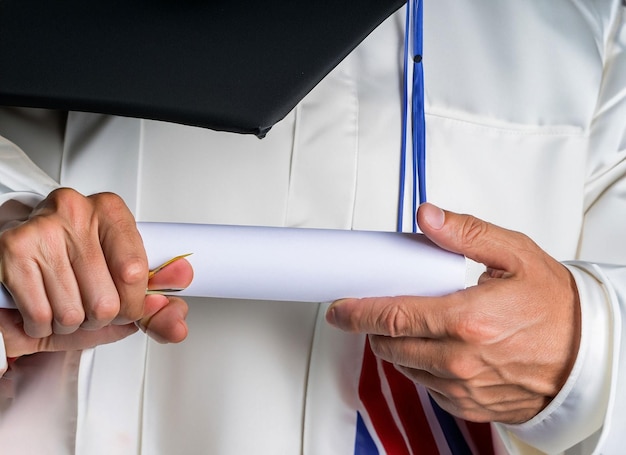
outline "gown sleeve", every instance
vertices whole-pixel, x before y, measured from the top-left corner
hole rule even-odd
[[[509,443],[509,449],[514,453],[526,453],[524,442],[546,453],[588,454],[593,453],[622,453],[626,418],[626,290],[626,6],[622,6],[616,26],[611,33],[612,41],[606,48],[603,79],[594,119],[589,132],[589,149],[586,179],[584,187],[584,217],[577,260],[565,263],[575,278],[581,302],[582,333],[578,357],[568,381],[550,405],[534,418],[522,425],[497,425],[498,429]]]

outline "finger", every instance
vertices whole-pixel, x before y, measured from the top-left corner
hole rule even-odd
[[[39,237],[36,228],[24,224],[2,233],[0,237],[0,263],[2,282],[11,295],[18,308],[25,318],[24,328],[30,336],[38,338],[52,334],[52,313],[44,286],[39,265],[31,253],[39,250]]]
[[[182,299],[173,297],[167,297],[159,295],[151,295],[146,297],[146,308],[152,309],[149,313],[137,323],[140,328],[155,340],[161,343],[177,343],[184,340],[188,333],[188,328],[185,321],[188,311],[188,306]]]
[[[72,267],[76,277],[86,318],[80,327],[86,330],[98,330],[108,325],[117,317],[120,310],[120,298],[100,246],[99,240],[95,236],[91,240],[79,245],[79,249],[73,256]]]
[[[125,325],[110,325],[98,330],[93,331],[79,330],[73,333],[65,335],[61,335],[55,334],[40,340],[34,352],[50,352],[86,349],[101,345],[115,342],[127,337],[137,331],[137,327],[133,324],[127,324]],[[9,356],[19,356],[8,351]]]
[[[449,412],[453,411],[455,415],[469,421],[475,421],[492,420],[502,412],[507,412],[509,408],[517,406],[520,400],[527,398],[522,389],[500,385],[490,385],[471,387],[468,383],[454,379],[438,377],[426,371],[395,365],[393,366],[413,383],[419,384],[427,389],[429,393],[434,399],[435,395],[445,402],[445,408],[438,400],[438,404]]]
[[[471,380],[484,372],[484,363],[464,344],[455,340],[451,341],[445,341],[408,337],[394,338],[377,335],[369,335],[372,350],[378,357],[395,365],[426,372],[438,378],[461,380]]]
[[[95,199],[87,198],[73,190],[67,189],[60,189],[53,192],[33,210],[28,225],[23,225],[32,231],[28,238],[40,239],[41,263],[44,271],[48,265],[49,269],[44,278],[56,319],[78,319],[74,301],[79,300],[84,312],[82,327],[88,330],[97,330],[109,324],[119,312],[119,297],[108,268],[102,250],[98,228],[98,221],[94,214],[103,213],[107,215],[115,211],[104,209],[95,210]],[[68,287],[75,284],[78,288],[78,295]],[[68,260],[71,265],[71,274],[66,267]]]
[[[111,194],[101,194],[92,196],[102,209],[97,212],[105,215],[99,221],[99,237],[102,242],[102,249],[108,265],[110,273],[120,298],[120,310],[119,315],[114,322],[121,324],[137,320],[142,317],[144,311],[143,307],[149,272],[146,254],[141,237],[137,229],[135,220],[126,206],[120,198]]]
[[[184,289],[193,281],[193,269],[190,263],[185,258],[181,258],[170,263],[162,268],[150,278],[148,285],[148,289],[152,290],[167,289]]]
[[[391,363],[411,380],[440,393],[453,402],[460,412],[483,410],[490,413],[513,412],[529,417],[533,415],[551,399],[553,395],[539,393],[523,385],[520,375],[516,381],[511,381],[500,374],[500,370],[492,368],[483,362],[482,353],[468,348],[461,343],[455,342],[451,343],[434,340],[421,340],[412,338],[396,339],[378,336],[370,336],[370,344],[374,353],[381,358]],[[533,411],[530,415],[527,411],[532,407]]]
[[[124,326],[109,326],[97,331],[85,331],[80,329],[70,334],[63,335],[57,334],[38,339],[30,337],[24,331],[23,320],[19,311],[0,309],[0,326],[4,340],[7,357],[18,357],[44,351],[68,351],[79,350],[117,341],[137,331],[136,327],[132,324]]]
[[[53,333],[60,334],[68,334],[73,332],[78,329],[83,322],[85,317],[81,295],[74,272],[66,255],[60,255],[57,262],[45,263],[41,265],[41,273],[47,296],[48,301],[53,313],[52,329]]]
[[[40,269],[33,264],[29,270],[21,269],[25,272],[23,280],[18,278],[18,285],[13,284],[12,275],[5,274],[5,286],[12,296],[19,312],[22,315],[24,332],[29,336],[33,338],[40,338],[48,336],[53,333],[52,328],[53,313],[43,284],[43,280]]]
[[[527,421],[537,413],[537,408],[542,409],[545,405],[542,400],[534,398],[524,398],[515,396],[513,391],[507,390],[502,401],[493,403],[492,405],[478,405],[475,400],[468,398],[459,400],[437,390],[429,388],[429,393],[436,403],[443,409],[449,413],[471,422],[497,422],[509,424],[520,424]],[[501,391],[484,391],[487,393],[493,392],[502,394]]]
[[[537,247],[532,241],[522,234],[499,227],[469,215],[463,215],[443,210],[429,203],[420,205],[417,216],[418,223],[423,233],[436,244],[446,250],[462,254],[471,259],[493,268],[513,272],[519,269],[521,262],[520,257],[523,252]]]
[[[444,297],[421,297],[409,296],[355,299],[345,299],[334,302],[327,311],[325,320],[332,325],[345,331],[352,332],[382,335],[393,337],[414,337],[439,338],[447,335],[451,317],[456,320],[458,312],[449,310],[459,305],[459,294],[455,293]]]
[[[37,277],[42,280],[47,299],[40,304],[49,304],[53,314],[52,329],[53,333],[66,334],[75,331],[84,320],[84,313],[79,289],[73,269],[68,256],[68,247],[63,231],[57,229],[52,223],[40,218],[32,223],[36,227],[38,235],[32,236],[33,244],[31,251],[36,253],[32,258],[32,263],[37,263],[39,270]],[[29,324],[27,316],[24,323]]]

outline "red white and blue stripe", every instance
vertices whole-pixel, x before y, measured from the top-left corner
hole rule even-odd
[[[434,455],[438,454],[459,455],[471,454],[478,455],[494,455],[494,450],[490,425],[464,421],[449,414],[438,406],[423,387],[414,383],[402,374],[391,364],[376,357],[367,342],[365,349],[359,385],[360,408],[357,413],[357,421],[354,455]]]
[[[375,357],[367,341],[365,348],[358,393],[359,399],[354,450],[354,455],[467,455],[494,455],[494,450],[490,425],[469,422],[456,418],[439,407],[424,387],[416,384],[402,374],[391,364]],[[402,231],[407,168],[410,161],[412,172],[412,215],[414,220],[418,202],[426,202],[425,163],[425,143],[424,77],[422,61],[423,21],[423,0],[409,0],[407,4],[406,32],[401,161],[398,218],[398,230]],[[412,153],[408,156],[408,145],[410,138]],[[413,233],[417,230],[416,222],[412,221]],[[409,135],[409,120],[412,128]]]

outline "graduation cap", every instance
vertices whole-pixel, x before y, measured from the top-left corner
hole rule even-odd
[[[94,112],[169,121],[219,130],[254,134],[261,137],[280,120],[326,75],[378,25],[406,2],[401,0],[238,0],[1,0],[0,8],[0,104],[5,105]]]

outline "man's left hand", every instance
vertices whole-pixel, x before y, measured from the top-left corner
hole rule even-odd
[[[332,304],[327,313],[328,322],[346,331],[369,334],[373,352],[381,358],[392,363],[410,379],[425,386],[440,406],[451,413],[467,420],[521,423],[533,417],[552,400],[566,381],[577,355],[580,336],[580,310],[577,290],[572,276],[566,268],[547,254],[525,235],[498,227],[471,216],[445,212],[430,204],[423,204],[418,212],[418,222],[423,233],[442,248],[461,254],[487,266],[477,285],[443,297],[418,297],[410,296],[340,300]]]

